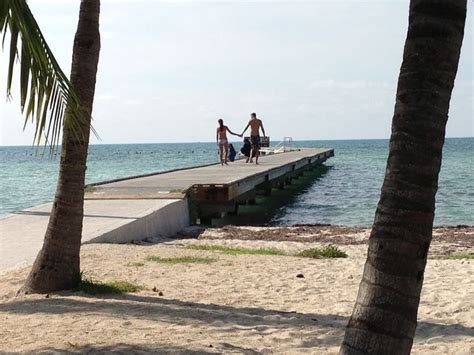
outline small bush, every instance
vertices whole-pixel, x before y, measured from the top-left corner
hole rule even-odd
[[[334,246],[325,246],[327,247],[319,248],[314,248],[306,249],[296,254],[296,256],[302,257],[317,258],[346,258],[347,254],[336,247]]]
[[[132,267],[143,267],[145,264],[142,262],[130,262],[125,266]]]
[[[446,259],[456,260],[463,259],[474,259],[474,252],[469,252],[471,253],[459,253],[451,254],[447,256],[446,255]]]
[[[76,290],[92,295],[109,294],[113,294],[132,293],[140,291],[142,287],[138,285],[125,281],[115,280],[107,282],[102,282],[90,279],[83,278]]]
[[[184,189],[176,188],[174,189],[172,189],[168,192],[171,193],[184,193],[185,191]]]
[[[220,252],[225,254],[236,255],[248,254],[253,255],[285,255],[284,252],[275,248],[262,248],[252,249],[237,247],[230,247],[218,245],[202,245],[190,244],[186,246],[187,249],[209,251],[213,251]]]
[[[192,263],[205,264],[209,264],[214,262],[218,260],[214,258],[202,257],[198,257],[188,256],[180,257],[164,258],[156,256],[149,256],[145,259],[148,261],[151,261],[159,263],[168,264]]]

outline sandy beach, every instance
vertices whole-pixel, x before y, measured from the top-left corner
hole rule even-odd
[[[355,300],[365,258],[369,229],[353,227],[300,226],[284,228],[231,227],[193,231],[167,240],[150,240],[137,244],[85,244],[82,249],[82,269],[87,277],[102,281],[124,280],[143,286],[138,293],[93,296],[78,292],[63,292],[46,295],[14,296],[28,273],[28,267],[0,274],[0,352],[24,352],[57,351],[87,353],[110,351],[125,353],[227,353],[332,354],[337,352]],[[473,252],[474,228],[439,228],[435,230],[426,272],[419,313],[419,322],[413,349],[413,354],[471,354],[474,350],[474,292],[473,279],[474,265],[472,260],[447,259],[448,255]],[[189,245],[223,245],[249,248],[272,247],[291,255],[306,248],[336,245],[349,256],[338,259],[312,259],[284,255],[230,255],[213,251],[190,250]],[[149,256],[169,257],[194,256],[215,258],[214,262],[207,264],[163,264],[145,260]]]

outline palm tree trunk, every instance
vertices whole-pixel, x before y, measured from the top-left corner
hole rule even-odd
[[[76,286],[80,280],[80,250],[82,231],[84,196],[85,173],[90,131],[90,123],[95,89],[96,77],[100,48],[99,22],[100,0],[81,0],[78,26],[74,42],[71,75],[71,82],[80,100],[82,108],[86,112],[85,117],[80,123],[79,133],[73,133],[65,123],[61,153],[60,172],[53,206],[43,246],[21,291],[25,293],[42,293],[72,288]],[[71,113],[66,113],[66,121]]]
[[[450,100],[458,65],[466,17],[466,0],[410,0],[409,26],[398,84],[386,174],[369,242],[368,254],[356,302],[346,330],[340,354],[410,354],[417,323],[417,314],[428,252],[432,236],[436,194]]]

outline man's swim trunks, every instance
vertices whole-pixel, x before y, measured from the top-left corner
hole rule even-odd
[[[260,147],[260,136],[258,135],[255,136],[251,135],[250,138],[252,146],[259,147]]]

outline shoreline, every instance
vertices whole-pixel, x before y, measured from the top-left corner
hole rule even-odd
[[[252,225],[258,227],[269,227],[284,228],[288,227],[315,226],[345,227],[350,228],[363,228],[370,229],[372,226],[372,224],[365,225],[361,224],[353,224],[335,223],[307,223],[285,224],[271,224],[271,222],[266,223],[262,223],[257,225]],[[54,201],[45,201],[34,205],[22,208],[18,210],[6,212],[0,215],[0,220],[13,216],[25,210],[46,205],[51,203]],[[438,229],[445,228],[449,229],[464,228],[474,228],[474,224],[455,223],[457,224],[437,224],[433,225],[433,230]],[[104,183],[108,183],[109,181],[99,182],[86,184],[86,186],[91,186]],[[157,173],[146,174],[142,176],[154,175],[158,174],[162,174],[164,172],[159,172]],[[125,178],[120,178],[116,180],[128,179],[129,177]],[[182,169],[188,169],[187,167]],[[214,163],[210,165],[215,165]]]
[[[324,224],[316,223],[314,224],[297,224],[288,226],[274,225],[230,225],[218,227],[191,225],[175,235],[164,239],[165,240],[187,239],[191,238],[215,240],[222,239],[235,240],[296,242],[308,243],[315,242],[342,245],[366,245],[370,234],[371,227]],[[458,247],[469,248],[474,246],[474,226],[466,225],[447,226],[433,226],[433,237],[432,242],[444,239],[447,242],[458,243]],[[15,266],[0,270],[0,276],[24,268],[28,268],[32,266],[23,262]],[[124,245],[133,244],[134,245],[160,243],[163,239],[159,238],[146,238],[142,240],[124,244]],[[5,216],[0,216],[0,220],[15,215],[9,214]],[[83,242],[83,246],[91,243]],[[119,245],[124,243],[114,243]]]

